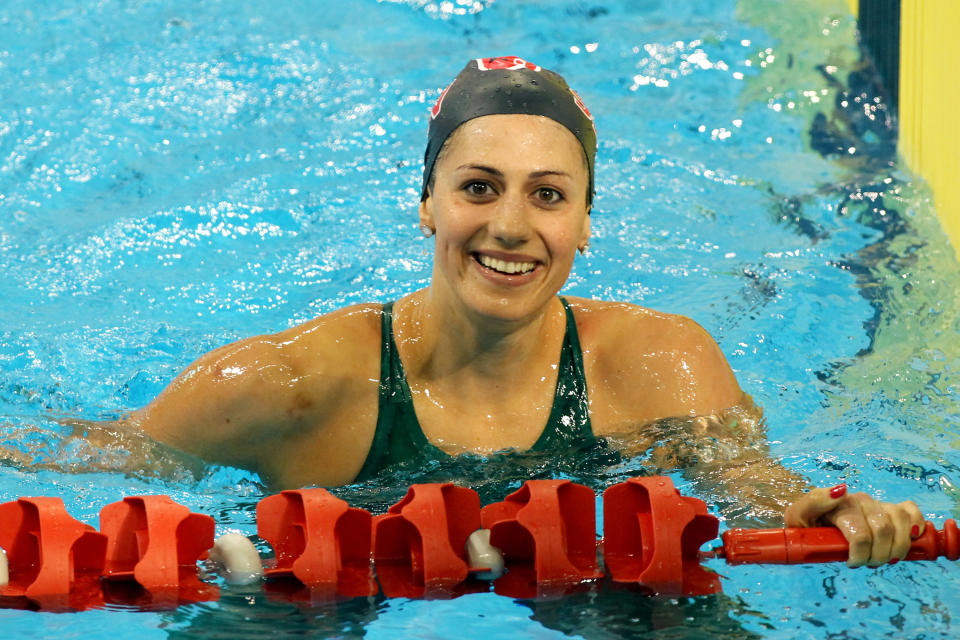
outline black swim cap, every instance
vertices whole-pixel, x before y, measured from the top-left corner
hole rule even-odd
[[[588,200],[592,204],[594,163],[597,146],[596,130],[590,113],[579,97],[566,83],[560,75],[514,56],[472,59],[448,87],[442,92],[432,109],[424,165],[422,200],[427,197],[427,188],[437,157],[447,137],[462,124],[477,117],[496,114],[523,114],[545,116],[569,129],[579,141],[587,159],[589,179]]]

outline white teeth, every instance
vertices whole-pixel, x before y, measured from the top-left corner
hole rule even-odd
[[[531,262],[510,262],[489,257],[481,254],[477,254],[477,258],[480,263],[486,267],[502,273],[509,274],[525,273],[531,271],[535,268],[535,263]]]

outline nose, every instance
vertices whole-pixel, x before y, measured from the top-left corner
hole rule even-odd
[[[528,240],[531,229],[528,218],[525,199],[522,194],[508,192],[499,198],[488,222],[488,232],[502,244],[507,247],[513,247],[521,245]]]

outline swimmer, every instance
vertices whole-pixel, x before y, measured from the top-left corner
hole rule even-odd
[[[338,310],[276,334],[250,338],[220,348],[196,360],[149,405],[123,418],[123,423],[167,444],[210,461],[251,469],[276,487],[333,486],[369,478],[400,461],[427,460],[470,452],[485,455],[508,449],[552,451],[597,438],[641,442],[649,426],[675,417],[691,419],[692,434],[723,440],[733,427],[715,417],[743,403],[744,395],[716,342],[693,320],[629,304],[559,296],[578,252],[584,252],[590,240],[596,134],[590,112],[559,75],[517,57],[472,59],[439,98],[431,113],[419,215],[421,230],[436,243],[430,285],[389,304],[363,304]],[[830,523],[840,528],[850,543],[849,566],[878,565],[902,558],[925,524],[914,503],[888,504],[840,487],[810,489],[797,476],[761,453],[723,474],[729,485],[791,487],[798,493],[783,513],[788,527]]]

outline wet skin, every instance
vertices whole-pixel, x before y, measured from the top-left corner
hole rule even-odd
[[[452,135],[437,162],[432,187],[419,209],[421,224],[435,230],[435,256],[431,286],[399,299],[394,308],[394,333],[423,433],[448,454],[530,448],[544,429],[552,404],[566,319],[556,294],[566,281],[578,248],[589,240],[588,177],[582,149],[570,131],[546,117],[495,114],[469,121]],[[212,461],[250,468],[278,487],[349,484],[363,466],[376,426],[380,361],[380,304],[365,304],[339,310],[274,335],[253,337],[215,350],[196,361],[148,406],[125,419],[162,441]],[[743,393],[715,341],[692,320],[625,303],[569,298],[581,340],[593,432],[599,436],[629,433],[666,416],[708,416],[739,403]],[[802,526],[831,521],[851,540],[851,565],[880,564],[905,555],[912,527],[923,528],[920,513],[912,503],[893,505],[877,502],[862,494],[832,496],[824,488],[800,496],[787,511],[787,523]],[[763,475],[743,478],[743,482],[797,481],[795,476],[779,465],[762,465]]]

